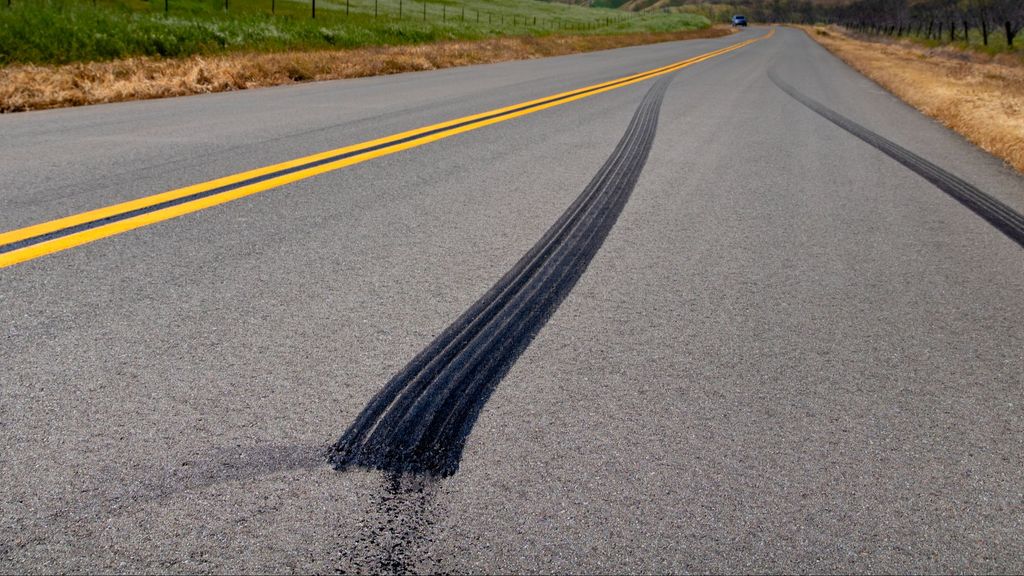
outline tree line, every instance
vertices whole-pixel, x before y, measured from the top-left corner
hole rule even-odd
[[[753,20],[770,22],[833,23],[864,32],[897,36],[912,35],[938,40],[969,40],[972,34],[978,34],[984,44],[988,45],[992,35],[997,32],[1004,36],[1006,42],[1011,48],[1024,23],[1024,0],[858,0],[848,3],[828,6],[814,3],[807,0],[747,0],[735,3],[737,9],[745,9]]]

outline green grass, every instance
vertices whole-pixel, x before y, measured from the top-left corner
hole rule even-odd
[[[0,66],[15,63],[63,64],[73,62],[109,60],[134,56],[176,57],[238,51],[277,51],[407,44],[508,35],[540,35],[566,33],[606,34],[703,28],[710,24],[705,17],[693,14],[632,14],[610,9],[592,8],[532,0],[378,0],[375,11],[374,0],[345,0],[317,0],[316,20],[312,19],[310,0],[228,0],[227,11],[222,0],[165,0],[150,0],[89,0],[13,0],[10,8],[0,7]]]
[[[1015,38],[1015,46],[1008,46],[1002,27],[989,32],[988,45],[983,44],[983,38],[980,29],[971,29],[968,40],[964,40],[962,28],[957,30],[957,39],[953,42],[948,41],[948,29],[945,29],[942,40],[915,35],[906,36],[906,38],[923,45],[934,48],[943,47],[951,47],[963,50],[969,50],[994,56],[1003,53],[1020,53],[1024,35]]]

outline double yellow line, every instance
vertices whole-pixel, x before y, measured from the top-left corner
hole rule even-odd
[[[767,34],[656,69],[518,104],[456,119],[377,139],[288,161],[165,192],[10,231],[0,234],[0,268],[5,267],[224,203],[300,180],[422,145],[455,135],[626,86],[675,71],[741,48],[774,35],[774,29]]]

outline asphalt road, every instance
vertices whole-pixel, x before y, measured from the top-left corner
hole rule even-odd
[[[0,569],[4,572],[708,572],[1023,572],[1024,546],[1024,251],[1015,239],[912,170],[785,93],[772,78],[962,179],[1015,212],[1024,213],[1024,178],[849,69],[798,31],[780,28],[772,37],[681,70],[0,269]],[[504,64],[0,117],[0,232],[664,66],[768,32],[757,28],[733,36]],[[326,453],[381,389],[536,246],[610,160],[652,86],[668,77],[655,134],[621,211],[567,292],[515,353],[474,418],[454,474],[438,478],[329,466]]]

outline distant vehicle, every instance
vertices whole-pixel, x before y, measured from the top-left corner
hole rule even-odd
[[[745,16],[739,15],[734,15],[732,18],[732,26],[740,26],[747,27],[747,20]]]

